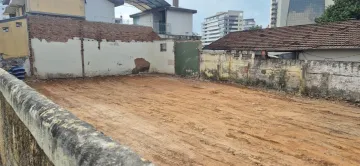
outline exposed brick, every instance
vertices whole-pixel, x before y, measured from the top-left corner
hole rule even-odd
[[[66,18],[47,16],[29,16],[29,22],[30,38],[44,39],[49,42],[52,41],[56,41],[65,42],[75,37],[83,38],[87,38],[94,39],[99,41],[104,39],[110,41],[120,40],[124,42],[137,41],[150,41],[159,40],[160,38],[153,30],[151,27],[138,26],[132,25],[114,24],[110,23],[90,22],[82,20],[70,18]]]

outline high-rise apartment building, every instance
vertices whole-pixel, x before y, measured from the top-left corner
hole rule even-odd
[[[326,8],[326,6],[333,4],[333,0],[271,0],[272,4],[271,9],[271,27],[293,26],[296,25],[311,24],[315,23],[315,19],[321,16],[324,12]]]
[[[278,0],[270,0],[272,1],[271,4],[270,18],[271,18],[270,22],[270,26],[271,28],[276,27],[277,18],[278,4]]]
[[[244,26],[243,30],[248,30],[253,27],[256,26],[256,22],[255,19],[251,18],[252,19],[244,19]]]
[[[243,13],[243,11],[234,11],[230,10],[226,12],[220,12],[215,15],[205,18],[205,20],[202,24],[202,42],[204,46],[208,45],[222,37],[231,32],[241,31],[244,30]]]

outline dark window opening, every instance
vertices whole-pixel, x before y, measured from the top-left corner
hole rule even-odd
[[[16,22],[16,27],[22,27],[22,22]]]
[[[2,28],[3,32],[9,32],[9,27],[4,27]]]
[[[166,52],[167,50],[166,43],[161,43],[160,46],[160,51],[162,52]]]

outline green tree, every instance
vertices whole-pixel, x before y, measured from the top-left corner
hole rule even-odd
[[[250,27],[249,30],[258,30],[262,29],[262,26],[256,25],[257,26]]]
[[[334,5],[329,6],[325,11],[323,15],[315,20],[317,24],[318,23],[334,22],[339,21],[345,21],[351,19],[360,19],[360,0],[334,0]]]

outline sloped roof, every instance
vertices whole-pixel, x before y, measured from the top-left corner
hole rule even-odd
[[[314,24],[294,26],[274,28],[260,30],[235,32],[229,34],[205,47],[204,49],[217,50],[251,50],[258,51],[262,50],[273,51],[290,51],[303,50],[326,49],[360,49],[360,20],[352,20],[325,24]]]
[[[103,40],[114,41],[119,40],[123,42],[139,41],[146,42],[150,42],[156,40],[160,40],[160,37],[155,33],[151,27],[139,26],[134,25],[114,24],[109,23],[95,22],[85,21],[80,19],[68,18],[55,17],[47,16],[28,16],[28,26],[30,33],[30,38],[34,38],[43,39],[49,42],[52,41],[62,42],[66,42],[70,39],[77,38],[81,38],[92,39],[101,41]]]
[[[145,11],[157,8],[163,7],[167,7],[172,6],[164,0],[125,0],[125,3],[132,5],[142,11]]]

